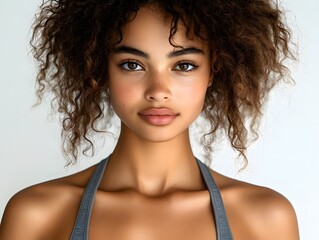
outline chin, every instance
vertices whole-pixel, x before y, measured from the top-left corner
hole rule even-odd
[[[184,137],[188,134],[187,127],[178,129],[178,127],[171,125],[173,126],[169,126],[155,127],[153,126],[141,127],[137,129],[130,129],[131,134],[135,135],[135,136],[143,141],[147,141],[151,143],[161,143],[168,142],[175,139],[182,137]]]

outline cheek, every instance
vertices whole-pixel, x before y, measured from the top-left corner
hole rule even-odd
[[[199,115],[202,112],[204,104],[206,88],[202,86],[197,85],[193,85],[183,89],[183,91],[179,91],[176,95],[176,99],[180,99],[178,102],[179,109],[181,109],[184,113],[186,117],[187,115],[190,121],[190,122],[194,121]]]
[[[202,106],[204,102],[208,84],[203,81],[199,82],[194,81],[193,84],[190,84],[181,88],[177,89],[177,98],[180,99],[184,99],[185,102],[183,103],[187,106],[196,106],[200,107]]]
[[[134,102],[134,100],[139,93],[138,90],[138,84],[136,84],[136,82],[134,78],[130,77],[129,78],[124,74],[114,67],[114,63],[109,69],[109,89],[111,104],[113,105],[126,106],[130,104],[128,103]]]
[[[202,111],[205,99],[207,87],[205,86],[201,86],[203,87],[194,88],[192,94],[193,97],[191,97],[189,98],[193,105],[197,110],[198,115],[201,111]]]
[[[111,104],[113,108],[118,114],[126,109],[130,108],[130,107],[136,100],[137,91],[130,85],[125,84],[120,81],[117,81],[116,84],[114,82],[110,82],[109,88]]]
[[[113,107],[115,111],[115,109],[117,105],[126,105],[125,102],[125,100],[130,94],[129,90],[117,76],[118,76],[117,71],[115,68],[115,67],[113,62],[108,68],[109,83],[108,88],[109,88],[110,100]]]
[[[111,102],[113,106],[113,107],[118,106],[126,106],[126,105],[131,94],[129,89],[124,86],[118,85],[114,86],[110,86],[110,96]]]

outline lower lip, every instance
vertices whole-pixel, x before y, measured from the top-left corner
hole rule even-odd
[[[173,122],[177,116],[178,115],[140,115],[140,117],[148,123],[152,125],[163,126],[163,125],[167,125]]]

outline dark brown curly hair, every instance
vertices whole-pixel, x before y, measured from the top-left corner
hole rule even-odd
[[[107,63],[108,55],[112,49],[122,38],[121,29],[125,23],[132,20],[140,7],[150,4],[155,5],[171,16],[171,24],[170,39],[175,35],[179,21],[186,25],[187,33],[191,32],[200,37],[200,33],[204,30],[206,40],[211,52],[213,83],[207,90],[203,113],[210,124],[210,131],[205,134],[203,143],[207,154],[211,152],[213,143],[221,129],[225,131],[232,146],[247,163],[246,151],[250,139],[258,139],[257,131],[262,113],[262,107],[267,98],[269,92],[289,71],[282,61],[288,58],[294,59],[294,54],[290,46],[291,33],[284,20],[284,13],[279,8],[277,3],[271,0],[128,0],[50,0],[42,3],[34,21],[31,43],[33,54],[38,63],[37,87],[37,95],[40,103],[45,92],[54,92],[53,102],[63,117],[62,124],[63,152],[69,156],[69,163],[76,161],[81,144],[85,142],[84,154],[89,150],[94,150],[92,139],[89,135],[91,131],[99,132],[97,124],[108,116],[111,109],[109,105]]]

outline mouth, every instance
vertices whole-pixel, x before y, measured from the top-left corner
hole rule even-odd
[[[143,119],[143,120],[152,125],[158,126],[162,126],[167,125],[172,123],[179,114],[172,110],[167,108],[149,108],[144,110],[143,110],[137,114]]]

